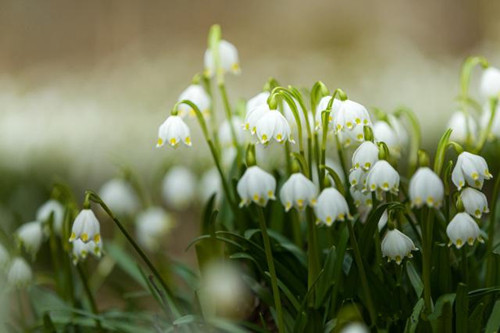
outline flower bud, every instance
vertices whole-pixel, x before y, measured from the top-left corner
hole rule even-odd
[[[179,115],[170,115],[165,121],[159,128],[158,135],[158,140],[157,147],[161,147],[166,143],[175,148],[181,142],[188,146],[192,146],[190,135],[190,129],[182,119]]]
[[[195,177],[189,169],[179,166],[177,166],[170,169],[165,176],[162,183],[162,190],[163,198],[166,203],[177,210],[184,210],[191,204],[194,198],[196,185],[196,181]]]
[[[257,166],[250,166],[245,172],[238,182],[237,187],[237,192],[241,199],[240,207],[247,206],[252,202],[253,202],[261,206],[266,206],[269,199],[270,200],[275,200],[276,179],[273,176]]]
[[[186,88],[180,95],[178,99],[178,103],[184,100],[188,100],[195,104],[205,117],[209,116],[210,108],[210,97],[202,86],[198,84],[193,84]],[[195,112],[192,107],[186,104],[180,104],[177,109],[179,117],[184,117],[189,114],[190,116],[194,117],[196,116]]]
[[[488,169],[488,166],[484,158],[478,155],[475,155],[468,152],[462,152],[458,157],[454,168],[452,172],[452,180],[456,187],[460,190],[463,188],[466,183],[474,188],[481,189],[483,185],[484,180],[491,179],[492,176]]]
[[[480,242],[484,242],[483,241],[480,235],[480,230],[477,224],[470,215],[464,212],[460,213],[457,213],[448,225],[446,231],[447,234],[450,239],[449,246],[453,244],[459,249],[467,242],[471,247],[476,239]]]
[[[293,173],[290,177],[283,185],[280,191],[280,199],[287,212],[293,207],[299,210],[303,210],[306,205],[314,206],[316,202],[317,190],[316,185],[310,180],[300,173]]]
[[[444,195],[444,186],[442,181],[429,167],[421,167],[414,174],[410,181],[409,188],[409,194],[412,206],[420,208],[424,205],[430,207],[439,208],[442,203]]]
[[[381,243],[381,248],[383,257],[387,257],[389,261],[393,260],[399,265],[405,257],[412,258],[411,250],[412,251],[418,250],[411,239],[400,231],[396,229],[392,229],[387,231]]]
[[[139,200],[132,186],[128,182],[123,179],[115,178],[117,179],[111,179],[102,186],[99,192],[100,197],[113,212],[120,216],[128,216],[133,214],[139,209]]]
[[[347,203],[345,199],[342,195],[337,189],[333,188],[325,188],[321,193],[317,199],[317,203],[314,207],[315,214],[319,223],[322,222],[328,226],[332,225],[334,221],[338,220],[340,221],[344,221],[346,217],[350,218],[349,208]]]
[[[13,259],[11,265],[7,274],[7,281],[9,285],[14,286],[19,288],[27,285],[31,282],[32,278],[32,271],[30,267],[26,261],[22,257],[18,257]]]
[[[466,212],[471,215],[479,219],[482,215],[482,213],[487,213],[489,212],[487,199],[485,194],[473,188],[467,187],[460,192],[460,197]]]

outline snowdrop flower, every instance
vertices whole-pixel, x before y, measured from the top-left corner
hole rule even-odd
[[[477,224],[469,214],[463,212],[461,213],[457,213],[448,225],[446,231],[447,234],[450,239],[449,246],[453,244],[459,249],[467,242],[471,247],[476,239],[480,242],[484,242],[483,241],[480,235],[480,230]]]
[[[232,146],[228,146],[230,147],[223,148],[221,155],[222,155],[222,165],[223,165],[225,169],[230,169],[233,165],[237,156],[237,152],[236,147]]]
[[[358,142],[358,143],[363,142],[365,141],[364,132],[364,126],[360,125],[361,126],[357,126],[351,130],[345,130],[337,133],[340,143],[345,147],[350,147],[353,143]]]
[[[102,254],[102,243],[100,239],[98,242],[90,241],[86,243],[80,239],[76,239],[73,243],[72,256],[73,264],[75,265],[79,262],[85,260],[89,254],[91,254],[98,258],[100,258]]]
[[[381,248],[383,257],[387,257],[389,261],[393,260],[399,265],[402,261],[404,257],[412,258],[411,251],[417,250],[412,240],[407,236],[395,228],[387,231],[381,243]]]
[[[398,192],[400,178],[397,172],[387,161],[383,160],[378,160],[374,165],[368,173],[366,183],[367,181],[368,190],[372,191],[390,191],[394,193]]]
[[[229,42],[224,40],[220,40],[218,46],[219,50],[218,50],[220,61],[220,67],[223,72],[230,72],[234,74],[238,74],[241,72],[239,62],[238,52],[235,46]],[[216,71],[216,63],[211,49],[207,49],[205,53],[204,58],[205,75],[209,76],[213,76]]]
[[[367,125],[371,125],[371,121],[370,116],[366,108],[362,105],[353,101],[349,100],[341,101],[337,111],[335,109],[333,122],[336,133],[347,130],[351,130],[358,126],[362,128],[363,126]]]
[[[78,239],[80,239],[85,243],[91,241],[98,243],[101,239],[100,230],[100,226],[99,222],[97,218],[91,209],[82,209],[75,219],[72,228],[72,232],[69,241],[73,242]]]
[[[115,178],[117,179],[112,179],[105,183],[101,188],[99,192],[99,195],[109,208],[115,213],[122,216],[131,215],[136,212],[139,207],[139,200],[132,186],[128,182],[123,179]]]
[[[212,195],[221,193],[221,185],[222,187],[220,176],[216,168],[212,168],[204,173],[198,186],[200,195],[200,199],[205,203]]]
[[[373,134],[376,142],[384,142],[387,146],[391,152],[398,156],[399,156],[402,147],[398,136],[396,132],[387,122],[383,121],[376,121],[373,126]]]
[[[318,220],[318,224],[320,221],[330,227],[335,220],[344,221],[346,217],[350,218],[349,210],[348,205],[345,199],[342,195],[337,189],[333,188],[325,188],[321,193],[317,199],[317,202],[314,208],[315,213]]]
[[[0,270],[3,270],[7,265],[10,259],[10,257],[9,253],[5,247],[1,244],[0,245]]]
[[[180,142],[183,142],[185,145],[190,146],[192,145],[190,135],[190,129],[182,119],[179,115],[170,115],[160,127],[159,126],[157,147],[161,147],[166,143],[173,147],[177,147]]]
[[[195,104],[204,116],[208,116],[210,111],[210,97],[202,86],[198,84],[192,84],[181,93],[178,99],[178,103],[184,100],[188,100]],[[185,104],[179,104],[178,107],[178,112],[179,116],[184,117],[188,114],[193,117],[196,116],[195,111],[189,105]]]
[[[258,140],[263,144],[268,144],[273,137],[279,144],[287,140],[294,144],[294,140],[291,137],[291,131],[290,126],[287,121],[285,117],[277,110],[270,110],[264,113],[257,122],[255,126]]]
[[[487,198],[485,194],[473,188],[467,187],[460,192],[460,197],[463,204],[466,212],[471,215],[479,219],[482,215],[482,213],[489,213]]]
[[[350,171],[349,176],[349,182],[351,186],[351,188],[354,188],[358,190],[365,190],[366,184],[367,172],[360,168],[356,169],[354,169]]]
[[[458,157],[454,168],[452,172],[452,181],[459,190],[463,188],[466,182],[470,186],[480,189],[482,188],[484,180],[491,179],[492,176],[488,169],[488,166],[484,158],[478,155],[475,155],[468,152],[462,152]]]
[[[34,222],[25,223],[16,231],[16,235],[21,245],[25,247],[27,251],[34,255],[36,254],[40,247],[43,239],[43,235],[42,224],[38,221],[32,221]]]
[[[481,80],[480,86],[480,90],[483,96],[487,98],[498,98],[500,94],[500,70],[496,68],[492,67],[488,67],[483,73]]]
[[[388,122],[392,128],[395,132],[398,138],[398,141],[401,147],[405,147],[408,143],[409,139],[408,131],[399,119],[395,116],[391,114],[388,114],[387,117]]]
[[[179,166],[177,166],[170,169],[163,179],[162,190],[163,197],[166,203],[178,210],[182,210],[187,208],[193,200],[195,193],[196,185],[196,181],[195,177],[189,169]]]
[[[386,209],[381,216],[378,223],[378,230],[381,231],[386,225],[388,221],[388,210]]]
[[[415,173],[411,179],[409,185],[409,194],[412,206],[420,208],[424,205],[430,207],[439,208],[442,203],[444,195],[444,186],[442,181],[437,174],[435,174],[429,167],[420,167]]]
[[[267,104],[267,99],[269,98],[270,94],[270,93],[266,91],[260,93],[253,97],[248,100],[246,104],[246,113],[250,112],[253,109],[258,106],[263,104]]]
[[[148,250],[151,251],[157,251],[165,237],[172,228],[174,224],[171,216],[160,207],[150,207],[138,215],[136,221],[136,233],[138,242]]]
[[[262,103],[249,110],[246,114],[245,120],[243,126],[244,130],[246,130],[250,131],[252,135],[256,133],[256,126],[258,122],[263,116],[266,113],[271,111],[267,103]]]
[[[47,222],[51,214],[53,214],[53,225],[54,229],[57,233],[61,233],[64,217],[64,206],[59,202],[55,200],[51,199],[38,208],[36,215],[36,220],[42,222]]]
[[[372,201],[372,196],[371,192],[363,191],[359,190],[354,187],[351,187],[350,190],[351,195],[353,199],[354,203],[356,207],[364,206],[368,207],[372,207],[373,202]]]
[[[219,142],[223,147],[227,147],[233,145],[233,139],[231,127],[230,122],[226,119],[221,125],[218,132]],[[240,125],[243,121],[237,116],[233,116],[232,121],[232,125],[239,143],[243,143],[245,141],[245,133],[240,129]]]
[[[496,109],[494,117],[492,121],[492,124],[488,139],[500,138],[500,104],[499,104]],[[480,124],[482,128],[482,129],[486,129],[489,123],[491,116],[491,109],[489,105],[485,106],[485,107],[480,119]]]
[[[378,147],[373,143],[369,141],[365,141],[355,151],[352,158],[352,165],[353,169],[363,168],[366,171],[370,169],[372,165],[374,165],[377,160],[378,162],[378,157],[379,151]]]
[[[32,278],[32,271],[30,267],[26,261],[20,257],[16,257],[12,262],[9,270],[7,274],[7,280],[10,286],[21,287],[28,285]]]
[[[477,134],[477,125],[475,120],[471,116],[467,115],[463,112],[457,111],[451,117],[448,123],[447,127],[452,129],[453,131],[451,134],[450,139],[460,142],[465,142],[469,134],[471,138],[476,138]]]
[[[240,207],[247,206],[252,202],[253,202],[261,206],[266,206],[269,199],[270,200],[275,200],[276,179],[273,176],[257,166],[250,166],[245,172],[238,182],[237,187],[237,191],[241,199]]]
[[[299,210],[303,210],[306,205],[313,206],[316,204],[317,189],[313,182],[300,173],[293,173],[290,177],[283,185],[280,191],[280,198],[283,205],[288,212],[292,207],[294,207]]]
[[[326,96],[321,99],[316,108],[315,117],[315,128],[317,131],[321,130],[323,126],[322,119],[322,113],[326,110],[329,103],[332,97],[330,96]],[[339,110],[342,104],[340,100],[334,99],[331,110],[328,117],[328,129],[333,129],[333,121],[335,113]]]
[[[356,323],[350,323],[345,326],[341,329],[340,333],[369,333],[369,328],[368,330],[367,326],[362,323],[354,322]]]

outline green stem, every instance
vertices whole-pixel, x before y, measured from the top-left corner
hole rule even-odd
[[[493,123],[496,113],[496,111],[498,103],[498,98],[493,98],[489,100],[490,106],[490,117],[486,128],[481,134],[479,142],[475,150],[476,153],[480,153],[484,146],[490,134]]]
[[[461,251],[462,253],[462,267],[463,277],[462,281],[463,283],[468,284],[468,268],[467,253],[467,249],[468,248],[464,247],[458,251]]]
[[[306,207],[307,212],[308,238],[308,289],[311,289],[320,271],[320,264],[318,252],[318,247],[317,234],[314,216],[310,207]],[[313,302],[314,297],[311,297],[311,301]]]
[[[494,247],[495,237],[495,231],[496,211],[498,200],[500,193],[500,171],[496,177],[491,203],[491,210],[489,218],[488,233],[487,247],[486,254],[488,257],[487,264],[486,279],[486,287],[493,286],[495,280],[494,271],[494,256],[492,252]]]
[[[423,245],[422,252],[423,265],[422,269],[424,289],[424,295],[425,313],[429,315],[432,311],[431,286],[430,280],[431,264],[432,235],[433,219],[433,215],[434,211],[429,208],[424,208],[424,210],[428,210],[427,216],[422,219],[422,241]]]
[[[232,112],[228,97],[227,92],[224,81],[218,83],[219,90],[222,98],[224,108],[226,115],[227,120],[228,120],[232,137],[233,141],[238,153],[241,153],[241,149],[236,132],[232,119]]]
[[[278,281],[274,264],[270,240],[267,231],[266,223],[263,210],[260,206],[257,210],[258,214],[258,219],[262,234],[267,262],[268,267],[271,278],[271,283],[274,299],[275,306],[276,310],[278,330],[280,333],[285,331],[282,308],[278,285]]]
[[[301,250],[303,246],[303,245],[300,215],[298,211],[294,209],[293,209],[291,213],[292,216],[291,221],[292,225],[293,223],[293,235],[295,243]]]
[[[88,285],[86,276],[80,263],[75,266],[76,267],[86,294],[90,304],[92,313],[97,316],[99,316],[99,313],[95,299]],[[102,330],[102,328],[101,323],[99,319],[95,319],[95,320],[98,330]]]

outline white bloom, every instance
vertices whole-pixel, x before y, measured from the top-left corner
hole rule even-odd
[[[350,323],[345,326],[341,329],[340,333],[369,333],[369,328],[368,330],[367,326],[362,323],[354,322],[356,323]]]
[[[91,241],[98,242],[101,240],[100,231],[100,226],[99,222],[97,218],[91,209],[82,209],[75,219],[72,228],[72,232],[69,241],[73,243],[76,239],[80,239],[84,242],[88,242]]]
[[[86,259],[89,253],[93,255],[98,258],[100,258],[102,254],[102,243],[100,239],[98,242],[90,241],[86,243],[80,239],[76,239],[73,243],[72,255],[73,263],[75,266],[78,262]]]
[[[364,132],[364,126],[360,125],[355,127],[351,130],[347,130],[341,131],[337,133],[340,143],[345,147],[350,147],[352,143],[359,142],[357,143],[363,142],[365,141]]]
[[[351,187],[350,190],[351,195],[353,199],[355,206],[358,207],[363,206],[368,207],[372,207],[373,204],[371,192],[363,191],[359,190],[354,187]]]
[[[269,98],[270,94],[270,93],[266,91],[260,93],[253,97],[248,100],[246,104],[246,113],[250,112],[253,109],[258,106],[263,104],[267,104],[267,99]]]
[[[378,229],[379,231],[383,229],[387,223],[388,221],[388,210],[386,209],[381,216],[378,223]]]
[[[18,257],[13,259],[9,270],[7,276],[7,280],[10,286],[22,287],[28,285],[32,278],[32,271],[30,267],[26,261],[20,257]]]
[[[367,172],[360,168],[356,168],[358,169],[352,169],[349,174],[349,182],[351,186],[351,188],[354,188],[358,190],[366,190],[366,186]]]
[[[354,151],[352,159],[352,165],[353,169],[361,168],[365,170],[369,170],[374,163],[378,160],[379,150],[377,146],[373,143],[369,141],[365,141]]]
[[[429,167],[420,167],[412,177],[409,184],[409,194],[412,205],[419,208],[425,205],[432,207],[439,208],[442,203],[444,195],[444,186],[442,181],[437,174],[435,174]]]
[[[160,127],[159,126],[157,147],[161,147],[166,143],[173,147],[177,147],[177,145],[181,142],[188,146],[192,146],[190,135],[190,129],[180,116],[176,115],[170,115]]]
[[[36,220],[42,222],[47,222],[51,214],[53,214],[53,225],[54,229],[57,233],[61,233],[64,217],[64,206],[59,202],[55,200],[51,199],[46,202],[38,208],[36,215]]]
[[[182,210],[187,208],[193,200],[195,193],[196,185],[196,181],[195,177],[189,169],[179,166],[177,166],[170,169],[164,177],[162,185],[162,191],[163,197],[167,204],[178,210]]]
[[[287,140],[293,143],[295,142],[291,138],[291,130],[287,120],[278,110],[270,110],[262,114],[262,115],[255,125],[257,137],[261,144],[268,144],[273,137],[279,144]]]
[[[226,119],[221,125],[218,132],[219,142],[223,147],[232,146],[233,144],[233,139],[231,127],[230,122]],[[241,130],[240,125],[242,124],[242,120],[237,116],[233,116],[232,121],[232,125],[237,138],[237,140],[241,145],[245,140],[245,133]]]
[[[408,131],[400,120],[395,116],[391,114],[388,114],[387,117],[388,123],[390,124],[392,128],[395,132],[399,140],[398,142],[399,142],[401,147],[405,147],[408,143],[409,139]]]
[[[9,253],[5,247],[1,244],[0,245],[0,271],[2,271],[7,265],[10,259],[10,257]]]
[[[411,251],[417,250],[412,240],[407,236],[398,230],[396,229],[387,231],[381,243],[381,248],[383,257],[387,257],[389,261],[393,260],[399,265],[402,261],[404,257],[412,258]]]
[[[318,222],[322,222],[329,226],[336,220],[344,221],[346,217],[350,218],[349,210],[348,205],[345,199],[342,195],[337,189],[333,188],[325,188],[321,193],[317,199],[317,203],[314,207],[314,209]]]
[[[475,120],[471,116],[467,115],[463,112],[457,111],[451,117],[448,123],[447,127],[453,130],[449,139],[460,142],[465,142],[469,134],[472,139],[477,138],[477,125]]]
[[[250,204],[252,201],[261,206],[266,206],[269,199],[270,200],[275,200],[276,179],[273,176],[257,166],[250,166],[245,172],[238,182],[237,187],[237,191],[241,199],[240,207]]]
[[[489,213],[487,198],[485,194],[473,188],[467,187],[460,192],[460,197],[464,206],[466,212],[471,215],[479,219],[482,215],[482,213]]]
[[[237,152],[236,147],[232,146],[224,148],[223,149],[221,154],[222,156],[222,165],[227,169],[231,169],[235,162],[235,160],[237,156]]]
[[[280,191],[280,197],[281,201],[284,206],[286,211],[288,211],[293,207],[301,211],[306,205],[313,206],[316,204],[317,189],[313,182],[300,173],[293,173],[290,177],[283,185]]]
[[[212,168],[204,173],[198,186],[200,195],[200,199],[204,202],[208,200],[213,194],[219,194],[221,191],[221,185],[222,187],[220,175],[216,168]]]
[[[466,183],[470,186],[480,189],[482,188],[484,180],[491,179],[492,176],[488,169],[488,166],[484,158],[478,155],[475,155],[468,152],[462,152],[458,157],[454,168],[452,172],[452,180],[456,187],[460,190]]]
[[[387,122],[383,121],[376,121],[373,126],[373,134],[376,142],[384,142],[392,153],[394,153],[397,157],[400,154],[402,146],[398,136],[396,132]]]
[[[223,72],[231,72],[234,74],[238,74],[241,72],[239,62],[238,52],[235,46],[229,42],[224,40],[220,40],[218,46],[219,50],[218,50],[220,61],[220,67]],[[213,76],[215,73],[215,69],[216,63],[211,49],[207,49],[204,56],[204,60],[205,74],[208,76]]]
[[[326,96],[321,99],[316,108],[315,115],[315,128],[317,131],[321,130],[323,126],[322,121],[322,112],[326,110],[329,103],[332,97],[330,96]],[[328,129],[329,129],[333,128],[333,124],[334,114],[339,110],[341,105],[342,105],[341,101],[337,99],[334,99],[331,110],[328,117]]]
[[[178,98],[178,102],[185,100],[189,100],[190,101],[197,106],[204,116],[208,116],[210,111],[210,97],[202,86],[198,84],[192,84],[183,91]],[[178,105],[178,112],[179,116],[184,117],[188,114],[192,116],[196,116],[195,111],[188,105],[183,103],[183,104]]]
[[[173,221],[170,215],[165,210],[160,207],[151,207],[137,215],[136,223],[136,233],[138,242],[143,246],[150,251],[157,251],[166,236],[173,226]]]
[[[378,160],[374,165],[368,173],[366,182],[369,191],[389,191],[397,193],[399,189],[399,175],[395,169],[385,160]]]
[[[19,241],[26,249],[29,252],[33,255],[38,251],[41,245],[43,238],[43,233],[42,226],[41,222],[37,221],[27,223],[23,224],[16,232],[17,237]]]
[[[494,117],[492,121],[492,125],[490,131],[488,139],[500,138],[500,103],[499,103],[496,109]],[[480,119],[480,123],[482,130],[486,129],[489,123],[491,116],[491,109],[489,104],[484,107],[483,112]]]
[[[447,234],[450,239],[449,247],[453,244],[459,249],[467,242],[471,247],[476,239],[480,242],[484,242],[483,241],[480,235],[480,230],[477,224],[469,214],[463,212],[461,213],[457,213],[448,225],[446,231]]]
[[[128,182],[123,179],[116,178],[110,180],[103,185],[98,194],[108,207],[115,213],[122,216],[131,215],[136,212],[139,207],[139,200],[132,186]]]
[[[349,100],[341,101],[337,111],[335,109],[333,122],[336,133],[342,131],[351,130],[358,126],[362,128],[363,126],[367,125],[371,125],[371,121],[370,116],[366,108],[362,105],[353,101]]]
[[[481,80],[480,86],[480,90],[483,96],[487,98],[498,98],[500,94],[500,70],[493,67],[488,67],[483,73]]]
[[[248,111],[246,114],[245,120],[243,126],[244,130],[248,130],[250,131],[252,135],[256,133],[256,126],[258,122],[262,117],[264,114],[271,111],[267,103],[263,103],[257,105]]]

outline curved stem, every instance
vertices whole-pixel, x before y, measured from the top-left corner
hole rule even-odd
[[[480,153],[484,146],[490,134],[493,123],[496,113],[498,102],[498,98],[493,98],[489,100],[490,106],[490,117],[486,128],[481,134],[479,142],[475,150],[476,153]]]
[[[79,262],[76,266],[81,281],[90,304],[92,313],[97,316],[99,316],[99,313],[95,299],[92,293],[88,284],[86,275],[83,270],[80,263]],[[98,330],[102,330],[102,328],[100,320],[96,318],[95,320]]]
[[[497,206],[498,200],[500,193],[500,172],[499,172],[496,179],[493,192],[491,204],[491,210],[489,218],[488,233],[487,247],[486,254],[488,257],[487,263],[486,278],[486,287],[492,286],[495,281],[493,272],[494,266],[494,257],[492,252],[494,247],[495,235],[495,222],[497,210]]]

